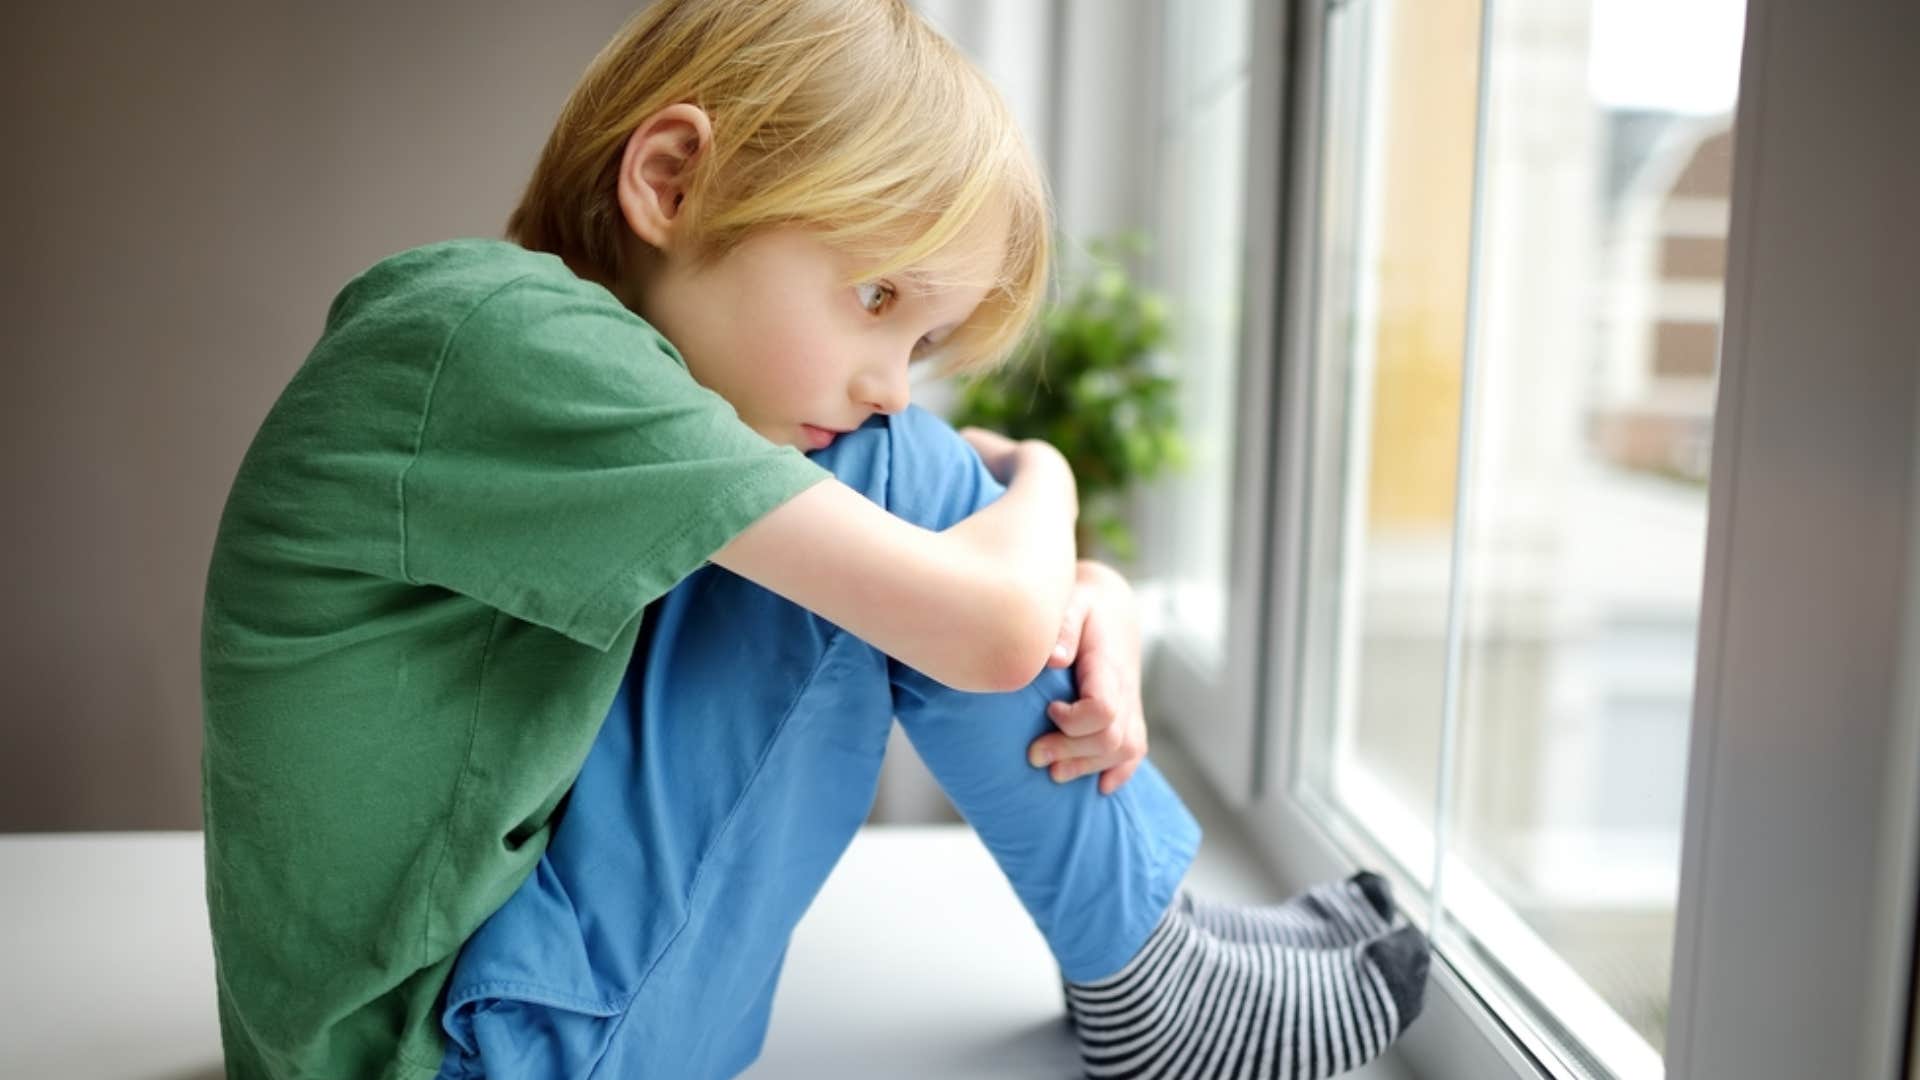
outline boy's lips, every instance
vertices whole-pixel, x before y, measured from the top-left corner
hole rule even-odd
[[[825,428],[803,423],[801,429],[803,436],[814,449],[823,449],[830,445],[843,431]]]

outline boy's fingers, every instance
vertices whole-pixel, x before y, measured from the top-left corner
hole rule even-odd
[[[1109,665],[1098,662],[1090,650],[1078,658],[1079,698],[1071,703],[1057,701],[1049,705],[1047,715],[1070,734],[1086,734],[1093,728],[1111,722],[1119,713],[1123,698],[1118,689],[1118,678]]]
[[[1108,773],[1120,769],[1126,769],[1128,776],[1145,755],[1123,750],[1090,757],[1071,757],[1054,762],[1049,769],[1051,777],[1059,783],[1083,776]]]
[[[976,427],[961,428],[959,433],[978,455],[994,477],[1002,483],[1010,482],[1017,445],[1015,441],[999,433]]]
[[[1062,732],[1069,736],[1080,737],[1094,734],[1113,726],[1118,715],[1116,709],[1106,700],[1095,698],[1083,698],[1069,705],[1063,702],[1054,702],[1047,707],[1047,716]]]
[[[1086,621],[1087,607],[1077,587],[1064,618],[1059,637],[1047,663],[1049,667],[1064,667],[1070,665],[1078,656],[1083,629]]]
[[[1130,696],[1122,692],[1122,678],[1115,666],[1104,654],[1096,655],[1092,642],[1087,641],[1083,650],[1082,663],[1079,672],[1079,688],[1082,701],[1101,702],[1110,713],[1119,711],[1119,703],[1137,699],[1137,694]]]
[[[998,432],[974,426],[960,428],[958,434],[984,458],[1001,456],[1012,451],[1016,443],[1009,437]]]
[[[1068,609],[1068,620],[1060,626],[1060,638],[1054,642],[1054,650],[1046,656],[1046,667],[1067,667],[1079,654],[1079,633],[1085,617],[1076,617],[1072,609]]]
[[[1119,763],[1125,754],[1125,725],[1113,724],[1098,733],[1082,737],[1044,736],[1030,744],[1029,759],[1037,764],[1042,757],[1047,762],[1071,761],[1083,766],[1083,771],[1094,771],[1094,765],[1103,768]]]
[[[1135,760],[1110,768],[1102,774],[1099,783],[1100,792],[1104,795],[1110,795],[1126,783],[1138,768],[1139,760]]]

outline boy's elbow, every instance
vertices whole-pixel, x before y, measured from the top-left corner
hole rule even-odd
[[[998,631],[988,637],[996,644],[983,659],[982,683],[984,692],[1004,693],[1023,689],[1042,673],[1059,632],[1058,614],[1042,610],[1031,594],[1023,590],[1010,590],[996,605],[994,623]]]

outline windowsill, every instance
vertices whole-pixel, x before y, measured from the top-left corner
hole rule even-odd
[[[212,958],[203,887],[203,841],[199,832],[33,834],[0,836],[0,866],[9,885],[0,891],[0,952],[7,964],[0,1004],[8,1019],[0,1033],[0,1071],[12,1076],[45,1076],[91,1080],[135,1076],[162,1076],[188,1080],[213,1080],[222,1074]]]
[[[762,1058],[745,1075],[763,1080],[877,1074],[960,1080],[1078,1075],[1078,1054],[1064,1015],[1058,976],[1045,945],[983,846],[964,825],[864,827],[794,933]],[[202,878],[202,839],[198,832],[0,836],[0,862],[23,887],[0,893],[0,954],[10,958],[9,984],[33,991],[12,998],[9,1030],[33,1037],[0,1037],[0,1058],[21,1074],[84,1078],[134,1075],[218,1076],[220,1055]],[[1207,830],[1201,853],[1186,882],[1197,891],[1227,900],[1270,902],[1283,893],[1174,738],[1162,734],[1152,756]],[[1411,1080],[1412,1074],[1390,1055],[1347,1076],[1360,1080]]]

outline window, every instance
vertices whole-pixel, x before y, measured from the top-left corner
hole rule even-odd
[[[1148,667],[1154,719],[1197,753],[1286,887],[1297,888],[1367,865],[1388,869],[1441,947],[1426,1012],[1395,1052],[1425,1080],[1630,1075],[1754,1079],[1901,1075],[1909,1066],[1920,803],[1920,383],[1912,333],[1920,146],[1898,110],[1920,92],[1920,7],[1869,3],[1835,11],[1778,0],[1509,0],[1295,0],[1250,5],[1242,234],[1171,270],[1168,281],[1192,285],[1195,259],[1238,268],[1239,336],[1233,355],[1182,341],[1169,364],[1229,378],[1234,442],[1226,498],[1176,504],[1225,521],[1160,520],[1159,575],[1203,565],[1225,603],[1217,667],[1163,644]],[[1163,202],[1160,247],[1221,207]],[[1146,2],[1156,15],[1203,5]],[[1224,564],[1199,545],[1224,536]]]
[[[1731,174],[1730,128],[1743,10],[1737,0],[1701,0],[1690,8],[1599,0],[1481,6],[1480,0],[1359,1],[1334,6],[1325,19],[1309,497],[1298,694],[1294,788],[1363,863],[1392,867],[1444,953],[1540,1059],[1571,1075],[1662,1076],[1707,515],[1707,480]]]

